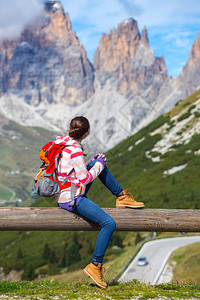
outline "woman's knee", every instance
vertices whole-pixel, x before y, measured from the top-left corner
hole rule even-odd
[[[88,171],[95,165],[96,161],[97,160],[93,160],[87,165],[87,169]]]
[[[116,227],[116,223],[114,219],[111,217],[110,216],[108,223],[108,225],[106,226],[108,226],[110,230],[114,231]]]

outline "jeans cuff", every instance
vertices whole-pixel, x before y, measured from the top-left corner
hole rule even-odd
[[[118,191],[114,191],[112,194],[116,196],[117,195],[123,191],[124,190],[120,187],[121,188],[116,190]]]

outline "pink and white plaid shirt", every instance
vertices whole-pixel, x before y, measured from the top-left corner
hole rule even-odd
[[[85,193],[86,185],[93,181],[100,174],[104,168],[103,164],[100,162],[96,162],[94,166],[88,171],[84,160],[84,156],[82,148],[80,143],[67,135],[62,136],[58,137],[55,141],[56,144],[64,144],[67,146],[63,150],[58,166],[58,171],[57,173],[59,182],[62,182],[73,168],[74,172],[70,175],[69,180],[71,182],[75,185],[75,198]],[[71,186],[61,190],[55,197],[55,198],[59,203],[63,203],[71,201]]]

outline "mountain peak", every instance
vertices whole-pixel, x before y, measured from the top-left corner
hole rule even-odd
[[[143,30],[141,36],[138,29],[137,22],[132,17],[119,24],[117,28],[110,31],[109,34],[104,34],[95,53],[93,62],[97,73],[97,77],[103,86],[109,78],[114,78],[117,83],[117,90],[122,94],[127,95],[131,93],[136,94],[140,93],[146,89],[151,88],[152,100],[158,91],[157,86],[157,82],[162,83],[168,76],[163,56],[160,58],[155,58],[153,51],[149,46],[146,26]]]
[[[120,23],[125,25],[131,23],[136,22],[133,18],[129,18]]]
[[[46,11],[50,12],[48,11],[56,12],[58,10],[63,9],[62,6],[62,5],[59,0],[48,0],[44,2]]]
[[[149,46],[149,42],[148,37],[146,26],[145,25],[142,31],[141,41],[142,41],[145,46]]]
[[[0,67],[1,78],[0,83],[0,94],[11,92],[16,95],[23,98],[25,102],[31,105],[35,105],[60,102],[72,105],[80,104],[94,93],[93,83],[94,77],[93,72],[93,68],[87,58],[86,52],[80,42],[71,28],[71,24],[68,13],[66,15],[60,1],[56,0],[44,1],[45,13],[41,22],[34,23],[25,28],[19,39],[13,43],[1,41],[0,46],[0,55],[2,63]]]
[[[93,63],[96,70],[102,68],[109,72],[113,72],[126,58],[134,57],[140,38],[140,35],[138,29],[137,23],[134,19],[130,18],[131,19],[126,20],[119,24],[117,28],[109,31],[109,34],[102,34],[102,38],[96,51],[94,55]]]
[[[200,31],[198,35],[197,34],[197,38],[194,42],[192,46],[191,52],[190,53],[189,62],[197,59],[198,61],[200,58]]]
[[[128,18],[130,19],[125,20],[118,25],[117,29],[114,30],[114,32],[117,32],[119,38],[122,34],[127,39],[131,39],[137,36],[139,36],[139,32],[138,28],[137,21],[132,18]]]
[[[188,96],[197,89],[198,89],[200,85],[199,83],[200,57],[200,31],[196,39],[193,44],[189,55],[189,59],[185,66],[184,67],[181,74],[178,78],[177,81],[180,86],[180,88],[184,90],[185,92],[184,96],[187,97]]]
[[[68,30],[72,30],[72,28],[70,18],[68,12],[65,14],[66,18],[66,25]]]
[[[126,27],[131,27],[132,28],[136,25],[137,27],[137,21],[135,19],[131,18],[124,20],[123,22],[119,23],[118,27],[123,27],[121,26]]]

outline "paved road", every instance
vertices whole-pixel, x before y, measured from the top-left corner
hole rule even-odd
[[[145,243],[144,245],[135,258],[119,279],[120,282],[127,282],[133,280],[131,279],[136,279],[144,283],[156,284],[157,283],[170,256],[173,251],[180,247],[191,244],[196,242],[200,242],[200,236],[191,236],[189,237],[185,237],[169,238],[152,241]],[[145,266],[138,266],[137,261],[140,256],[145,256],[149,264]]]

